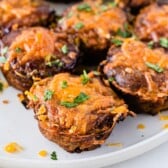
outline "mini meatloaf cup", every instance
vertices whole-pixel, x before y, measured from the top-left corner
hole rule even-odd
[[[104,4],[102,4],[98,1],[87,1],[89,2],[84,2],[73,5],[64,12],[63,17],[59,22],[58,25],[59,26],[61,30],[74,34],[80,39],[83,47],[82,48],[90,49],[94,51],[101,51],[105,49],[108,47],[112,36],[116,34],[118,30],[123,29],[124,29],[124,25],[127,21],[127,18],[125,14],[122,10],[115,6],[110,3]]]
[[[110,134],[116,123],[117,122],[124,119],[128,114],[132,114],[127,108],[127,106],[122,99],[119,99],[115,93],[108,87],[104,86],[98,78],[92,77],[86,74],[80,77],[71,75],[67,73],[60,73],[53,77],[44,79],[35,84],[31,87],[30,91],[25,92],[29,100],[29,107],[33,108],[39,125],[40,130],[45,137],[50,140],[56,143],[62,147],[69,152],[80,152],[86,150],[90,150],[94,149],[104,143],[106,139]]]
[[[2,45],[0,49],[1,51],[2,70],[7,79],[9,83],[16,88],[23,91],[30,88],[33,82],[34,81],[39,80],[46,77],[51,76],[59,72],[70,71],[75,67],[77,61],[78,55],[78,47],[73,43],[73,39],[68,36],[67,34],[63,33],[55,33],[47,29],[39,27],[35,27],[16,31],[9,34],[3,37],[2,41]]]
[[[108,55],[107,60],[102,62],[100,66],[100,70],[104,76],[104,81],[108,80],[114,90],[114,88],[122,94],[126,101],[135,112],[156,114],[157,113],[168,108],[168,54],[161,49],[151,49],[145,44],[139,41],[131,39],[124,41],[121,47],[115,48],[113,45],[110,49]]]
[[[141,10],[140,14],[137,16],[135,24],[135,32],[138,37],[143,40],[147,40],[160,41],[158,40],[162,37],[167,37],[168,39],[168,24],[167,20],[168,14],[168,5],[158,5],[157,3],[151,4],[153,5],[148,6]]]
[[[45,2],[41,0],[1,0],[0,3],[0,28],[3,33],[6,32],[6,33],[10,31],[11,29],[14,30],[18,29],[20,27],[27,27],[37,25],[46,24],[51,16],[53,12],[51,12],[51,11],[48,4]]]

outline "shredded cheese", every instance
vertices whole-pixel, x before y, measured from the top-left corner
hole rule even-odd
[[[18,144],[16,142],[12,142],[8,144],[4,147],[4,150],[9,153],[14,153],[19,152],[24,149],[22,148],[24,147],[22,147]]]
[[[49,153],[45,150],[40,150],[42,151],[39,151],[38,155],[42,157],[46,157],[48,154]]]

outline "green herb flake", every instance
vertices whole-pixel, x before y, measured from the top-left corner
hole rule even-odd
[[[46,63],[47,66],[51,67],[57,65],[55,66],[62,67],[63,65],[63,61],[62,63],[59,59],[55,59],[57,60],[51,61]]]
[[[64,101],[60,103],[62,104],[60,105],[67,107],[68,108],[72,108],[78,106],[80,104],[81,104],[90,98],[89,96],[82,92],[78,95],[78,96],[74,98],[73,102]]]
[[[8,51],[8,47],[5,47],[1,49],[1,56],[4,56]]]
[[[113,44],[115,44],[116,47],[120,47],[123,43],[123,41],[119,39],[114,38],[114,39],[111,40]]]
[[[23,50],[19,47],[15,48],[15,50],[16,53],[21,53],[22,51]]]
[[[79,104],[84,102],[89,99],[89,96],[82,92],[74,99],[74,103],[78,103]]]
[[[4,85],[3,87],[3,83],[0,82],[0,92],[4,91],[3,90]]]
[[[58,160],[57,155],[55,151],[54,151],[50,154],[50,158],[53,160]]]
[[[121,30],[120,27],[117,32],[117,35],[122,36],[120,37],[127,38],[132,36],[132,34],[131,33],[125,30]]]
[[[96,76],[100,76],[100,72],[96,71],[93,71],[93,74]]]
[[[168,48],[168,38],[163,38],[165,37],[161,38],[160,38],[159,42],[162,47],[167,48]]]
[[[127,23],[124,24],[124,27],[123,31],[120,27],[117,31],[117,35],[118,35],[124,38],[127,38],[132,36],[132,34],[129,30],[128,25]]]
[[[103,12],[108,10],[108,6],[106,5],[101,5],[101,11],[103,11]]]
[[[116,80],[112,77],[111,77],[107,80],[110,82],[112,82]]]
[[[67,45],[63,45],[63,48],[62,46],[61,50],[63,54],[67,54],[68,53],[68,49]]]
[[[113,7],[116,7],[117,6],[117,2],[113,1],[115,2],[109,2],[108,4]]]
[[[159,65],[148,62],[145,63],[148,68],[152,69],[157,72],[160,73],[161,73],[165,70],[163,68],[159,67]]]
[[[67,108],[72,108],[78,106],[78,104],[73,102],[64,101],[60,103],[62,105],[60,106],[65,106]]]
[[[148,47],[148,48],[152,49],[153,48],[155,43],[153,42],[155,41],[150,41],[150,43],[149,41],[147,45]]]
[[[71,11],[67,14],[67,18],[71,18],[73,16],[73,12]]]
[[[80,11],[84,11],[88,12],[92,11],[92,10],[91,6],[86,3],[85,3],[78,5],[77,9]]]
[[[44,101],[51,100],[54,94],[54,92],[50,90],[46,90],[44,94]]]
[[[80,22],[75,25],[75,29],[78,30],[82,29],[84,26],[85,25],[81,22]]]
[[[65,81],[62,81],[61,86],[62,89],[64,89],[68,87],[68,85],[67,81],[63,80]]]
[[[33,101],[38,101],[38,98],[35,94],[33,97]]]
[[[4,64],[7,60],[6,57],[2,56],[0,56],[0,63]]]
[[[83,85],[87,84],[90,80],[90,79],[86,71],[87,70],[83,70],[83,74],[81,76],[82,83]]]

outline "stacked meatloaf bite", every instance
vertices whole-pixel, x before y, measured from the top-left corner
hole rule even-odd
[[[63,33],[55,33],[52,31],[45,28],[39,27],[35,27],[33,28],[29,28],[11,32],[7,35],[2,38],[2,45],[0,49],[3,54],[4,61],[2,65],[2,70],[8,81],[11,85],[23,91],[30,88],[34,81],[39,80],[46,77],[51,76],[59,72],[71,70],[75,67],[77,61],[78,55],[78,47],[74,43],[73,39],[68,36],[67,34]]]
[[[127,102],[136,112],[147,113],[155,114],[163,110],[168,108],[168,82],[167,84],[168,76],[168,54],[163,51],[165,50],[159,49],[151,49],[145,44],[141,42],[131,39],[129,39],[123,42],[122,46],[114,50],[114,46],[111,47],[106,61],[102,62],[100,67],[101,71],[104,75],[104,79],[109,81],[112,87],[119,91],[123,96]]]
[[[50,78],[47,78],[39,82],[34,84],[31,88],[29,92],[25,92],[29,100],[29,107],[33,107],[42,134],[50,140],[58,144],[66,150],[70,152],[80,152],[86,150],[90,150],[95,148],[103,144],[106,139],[110,134],[116,123],[117,122],[124,119],[128,114],[132,114],[127,108],[127,106],[122,99],[121,99],[108,87],[104,86],[102,82],[97,78],[91,75],[85,74],[80,77],[71,75],[67,73],[62,73]]]
[[[167,37],[168,39],[168,24],[167,20],[168,14],[168,5],[166,4],[158,5],[160,4],[155,3],[148,6],[141,10],[140,14],[137,17],[135,24],[135,31],[138,37],[142,40],[148,40],[146,41],[152,40],[156,42],[162,37]]]
[[[1,0],[0,3],[0,28],[1,34],[3,34],[8,32],[11,30],[15,30],[19,28],[20,27],[27,27],[37,25],[41,25],[47,22],[48,22],[49,17],[51,16],[51,11],[48,4],[41,0]]]
[[[110,3],[101,4],[101,2],[97,1],[87,1],[89,2],[84,2],[76,4],[72,6],[64,12],[63,17],[59,22],[59,26],[61,30],[74,34],[79,37],[83,45],[83,48],[90,49],[98,52],[99,51],[103,50],[108,48],[111,38],[111,36],[115,35],[119,29],[122,30],[124,29],[124,25],[127,21],[127,18],[125,14],[121,9],[114,5]]]

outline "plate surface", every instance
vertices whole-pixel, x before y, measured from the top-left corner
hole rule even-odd
[[[111,135],[107,140],[106,143],[99,148],[95,150],[78,154],[72,154],[68,153],[55,144],[49,141],[42,136],[38,129],[37,122],[34,118],[33,110],[26,110],[20,102],[17,95],[19,92],[13,88],[9,87],[0,95],[0,167],[3,168],[44,168],[48,167],[53,168],[86,168],[87,166],[97,168],[106,166],[114,164],[136,156],[145,152],[159,145],[168,140],[168,134],[167,130],[163,130],[163,125],[167,123],[159,120],[159,116],[139,115],[135,118],[128,117],[124,122],[121,122],[116,126]],[[11,142],[16,142],[22,146],[24,150],[18,153],[14,154],[9,154],[4,151],[4,146]],[[43,149],[47,150],[49,154],[53,151],[57,151],[58,160],[54,161],[50,159],[50,155],[44,158],[38,157],[38,152]],[[141,123],[147,127],[143,130],[137,130],[137,125]],[[121,143],[123,146],[108,146],[107,143]],[[60,11],[66,6],[58,4],[57,7]],[[10,104],[4,104],[2,100],[8,100]],[[164,112],[163,115],[168,115],[168,112]],[[0,79],[3,79],[2,74],[0,74]]]

